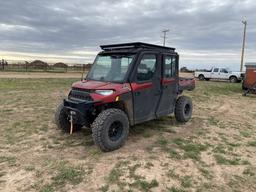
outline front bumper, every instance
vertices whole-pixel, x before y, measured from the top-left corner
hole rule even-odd
[[[94,103],[94,101],[72,100],[74,99],[64,99],[63,101],[64,107],[67,111],[67,112],[69,115],[71,111],[75,112],[74,118],[75,124],[86,125],[87,125],[87,121],[86,117],[90,117],[93,111],[95,101]]]

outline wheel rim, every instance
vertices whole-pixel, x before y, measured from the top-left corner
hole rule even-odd
[[[109,137],[111,141],[117,141],[121,136],[123,132],[123,126],[121,122],[117,121],[116,121],[112,123],[109,129],[108,134]]]
[[[184,112],[187,117],[189,115],[191,110],[191,106],[188,104],[186,104],[184,108]]]

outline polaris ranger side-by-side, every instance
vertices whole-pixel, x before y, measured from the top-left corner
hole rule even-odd
[[[192,112],[192,102],[190,98],[185,96],[178,96],[185,90],[192,90],[196,87],[194,79],[179,78],[179,57],[174,48],[160,46],[138,42],[134,43],[107,45],[100,46],[102,50],[97,56],[86,78],[78,82],[73,83],[72,88],[68,96],[58,108],[55,115],[55,120],[58,127],[64,131],[69,132],[76,131],[80,129],[84,126],[91,128],[94,142],[104,151],[111,151],[120,148],[124,143],[128,135],[130,126],[174,113],[178,122],[186,122],[191,118]]]

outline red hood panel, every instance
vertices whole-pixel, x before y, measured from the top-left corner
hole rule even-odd
[[[131,91],[131,88],[129,83],[120,84],[116,83],[105,82],[93,81],[87,81],[86,80],[82,81],[76,82],[72,84],[72,88],[77,88],[87,90],[96,90],[103,89],[114,90],[114,92],[112,95],[106,96],[101,95],[96,93],[92,91],[90,94],[94,101],[101,101],[102,103],[106,103],[115,102],[116,97],[120,95]]]
[[[121,84],[108,82],[92,81],[88,81],[84,80],[86,81],[81,81],[73,83],[72,86],[73,88],[77,88],[90,90],[103,89],[116,90],[114,91],[122,92],[127,91],[127,87],[131,88],[130,87],[129,84],[125,83],[126,84]]]
[[[107,82],[93,81],[78,81],[80,82],[76,82],[72,84],[72,87],[76,88],[85,89],[105,89],[104,87],[109,84],[112,84]]]

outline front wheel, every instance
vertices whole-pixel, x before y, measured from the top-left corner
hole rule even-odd
[[[175,109],[175,117],[178,122],[186,122],[191,118],[193,109],[192,101],[189,97],[185,96],[182,96],[178,98],[176,102]]]
[[[233,83],[237,83],[238,81],[237,77],[233,76],[231,77],[230,78],[230,82]]]
[[[91,127],[92,129],[92,136],[95,143],[102,151],[106,152],[115,150],[121,147],[124,143],[128,136],[129,130],[129,121],[127,116],[122,110],[118,109],[110,108],[112,109],[107,109],[101,112],[98,116],[94,121]]]
[[[65,109],[63,104],[60,104],[57,109],[55,113],[55,123],[59,129],[60,129],[64,132],[68,133],[70,132],[71,124],[70,124],[68,111]],[[74,125],[74,130],[72,131],[77,131],[81,130],[82,126],[83,125],[75,124]]]
[[[206,80],[205,79],[204,75],[200,74],[198,77],[200,81]]]

